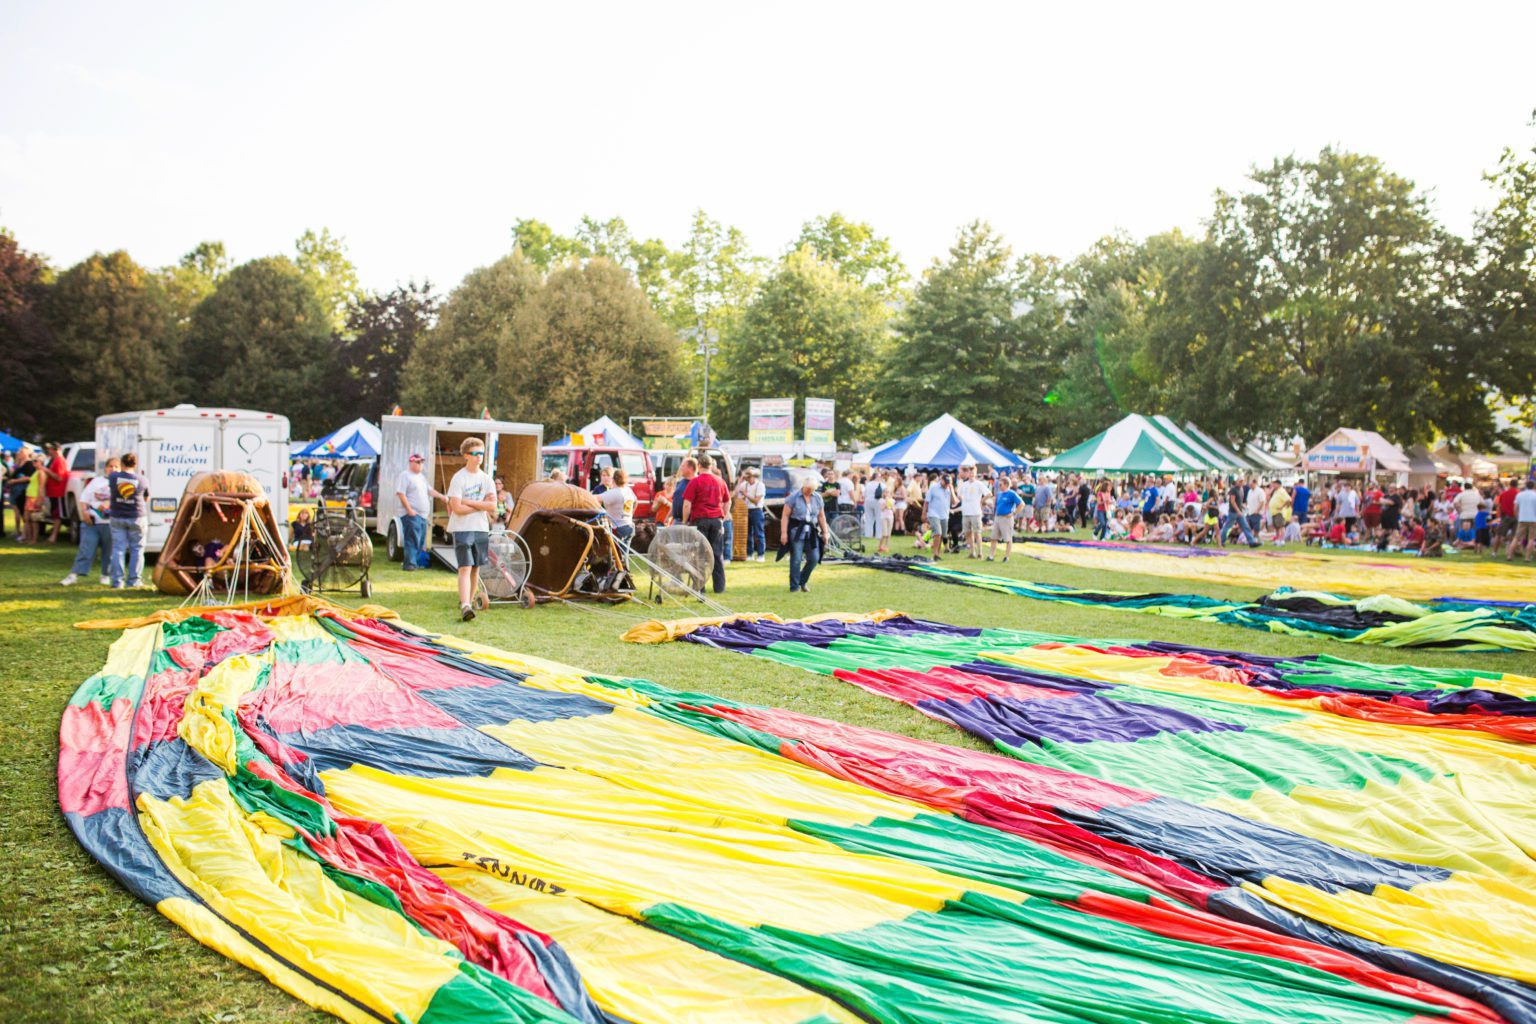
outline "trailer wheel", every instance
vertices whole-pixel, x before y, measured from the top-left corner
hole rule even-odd
[[[372,588],[370,579],[364,578],[360,584],[360,596],[365,599],[371,598],[372,594]]]
[[[386,536],[386,556],[391,562],[403,562],[403,548],[400,541],[397,524],[392,521],[388,528]]]

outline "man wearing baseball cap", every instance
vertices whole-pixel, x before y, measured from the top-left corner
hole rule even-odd
[[[427,523],[430,514],[432,493],[423,471],[423,455],[414,451],[408,458],[408,470],[399,474],[396,483],[396,495],[401,512],[402,543],[404,551],[403,567],[406,572],[417,570],[420,554],[425,546]]]

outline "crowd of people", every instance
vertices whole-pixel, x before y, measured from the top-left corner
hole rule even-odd
[[[825,471],[825,493],[838,515],[859,517],[863,536],[877,541],[877,553],[888,553],[892,534],[912,534],[915,546],[938,559],[946,553],[994,559],[1001,544],[1005,562],[1017,535],[1063,533],[1091,526],[1095,539],[1194,545],[1297,544],[1415,552],[1428,557],[1443,555],[1446,549],[1502,553],[1507,560],[1522,551],[1528,562],[1536,551],[1536,492],[1513,481],[1482,487],[1468,480],[1417,488],[1337,477],[1316,495],[1304,481],[1234,475],[1177,481],[1170,475],[1134,475],[1114,480],[1077,474],[999,473],[964,465],[956,472]]]

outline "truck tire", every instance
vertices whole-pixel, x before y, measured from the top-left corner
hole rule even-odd
[[[388,528],[386,536],[386,556],[390,561],[397,562],[403,561],[403,547],[400,540],[397,523],[391,522]]]

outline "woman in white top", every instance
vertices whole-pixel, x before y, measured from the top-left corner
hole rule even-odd
[[[634,532],[633,514],[637,503],[637,497],[633,489],[627,485],[627,475],[623,469],[613,470],[611,485],[597,496],[613,525],[613,535],[627,549]]]
[[[883,500],[885,488],[879,475],[872,471],[868,478],[864,481],[862,489],[862,531],[865,537],[873,538],[878,535],[881,504]]]
[[[894,494],[899,485],[894,473],[886,472],[883,476],[881,483],[883,493],[878,503],[878,554],[889,554],[889,545],[895,519],[895,503]]]
[[[764,561],[766,549],[765,506],[765,487],[756,467],[748,467],[737,484],[736,495],[747,510],[747,561]]]

